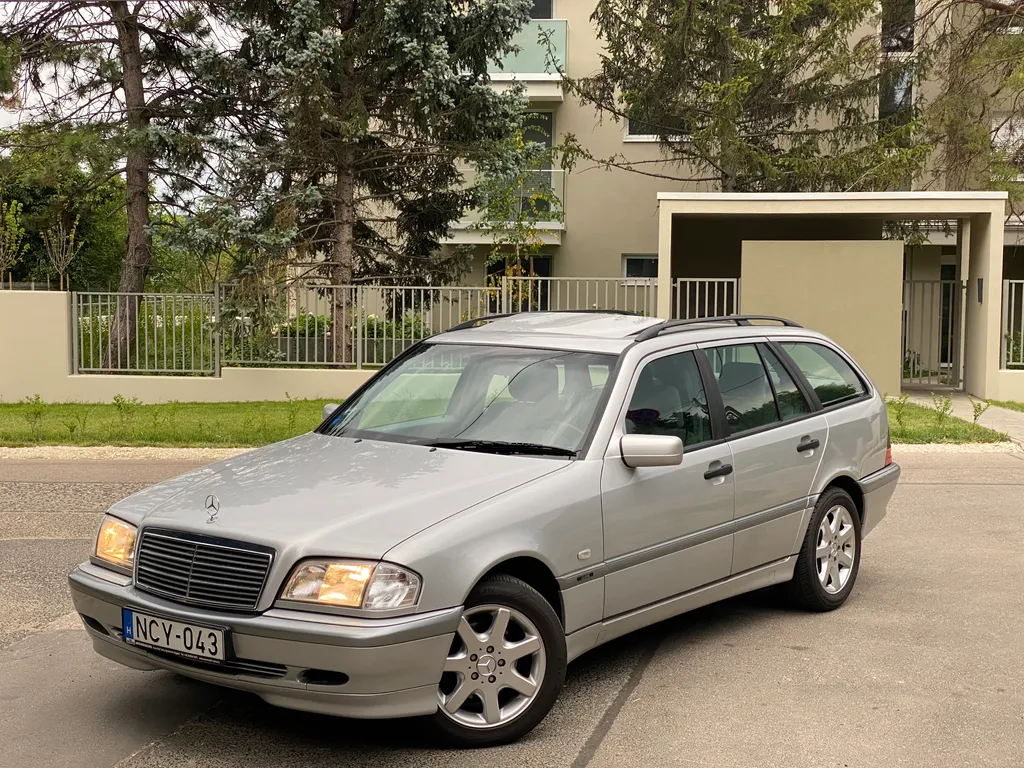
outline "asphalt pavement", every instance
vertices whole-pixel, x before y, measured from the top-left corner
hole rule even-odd
[[[1020,589],[1024,572],[1024,453],[907,452],[895,449],[905,471],[887,518],[866,541],[856,590],[842,610],[820,616],[790,611],[770,592],[745,596],[674,619],[595,650],[571,665],[565,691],[554,711],[534,733],[514,746],[471,752],[429,750],[416,723],[343,720],[275,709],[256,698],[157,672],[132,672],[95,655],[70,605],[66,573],[86,557],[102,510],[123,496],[196,465],[193,461],[0,461],[0,768],[172,768],[392,766],[594,766],[823,767],[958,766],[1024,766],[1024,612]]]

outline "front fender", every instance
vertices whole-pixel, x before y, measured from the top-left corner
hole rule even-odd
[[[603,561],[603,540],[600,494],[601,461],[576,461],[563,471],[551,473],[447,518],[405,540],[386,553],[384,559],[410,567],[422,576],[423,586],[417,610],[423,612],[464,604],[473,588],[486,573],[500,563],[516,557],[531,557],[543,563],[556,579],[581,567],[578,554],[589,549],[591,553],[586,562],[597,563]]]

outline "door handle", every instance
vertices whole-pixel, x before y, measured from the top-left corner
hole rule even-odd
[[[733,472],[733,466],[730,464],[721,464],[717,467],[708,469],[704,474],[704,478],[708,480],[729,475]]]
[[[802,453],[806,451],[817,449],[820,445],[820,441],[816,439],[810,438],[811,439],[806,439],[797,446],[797,452]]]

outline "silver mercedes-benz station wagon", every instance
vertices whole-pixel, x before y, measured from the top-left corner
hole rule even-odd
[[[519,738],[540,723],[560,695],[569,662],[602,643],[642,627],[740,593],[783,583],[795,605],[815,612],[836,609],[849,597],[857,578],[863,539],[883,518],[901,470],[892,461],[884,399],[857,364],[831,340],[786,320],[745,316],[674,322],[612,312],[536,312],[472,320],[413,346],[380,371],[341,406],[327,406],[322,424],[313,432],[187,473],[116,503],[102,520],[93,556],[69,575],[74,603],[99,654],[139,670],[161,669],[257,694],[274,705],[356,718],[428,716],[442,737],[463,746],[493,745]]]

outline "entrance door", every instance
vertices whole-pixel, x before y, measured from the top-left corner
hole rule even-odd
[[[943,265],[941,280],[910,280],[904,282],[903,315],[903,367],[902,382],[904,386],[943,386],[960,388],[962,380],[962,363],[959,346],[963,286],[955,278],[955,266]]]

